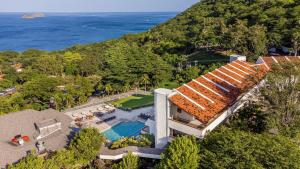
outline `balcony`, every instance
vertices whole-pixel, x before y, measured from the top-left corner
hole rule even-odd
[[[169,127],[170,128],[189,135],[194,135],[196,137],[201,138],[203,137],[201,128],[199,128],[199,126],[184,122],[178,120],[179,119],[169,119],[168,123]]]
[[[197,125],[192,123],[192,122],[185,119],[180,118],[176,117],[174,117],[170,119],[172,120],[182,124],[189,126],[196,129],[201,129],[205,127],[202,125]]]

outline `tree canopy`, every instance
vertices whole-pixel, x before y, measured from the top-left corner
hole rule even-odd
[[[197,169],[199,165],[200,158],[199,153],[199,147],[197,144],[196,138],[195,137],[187,136],[181,136],[183,137],[178,137],[173,141],[171,143],[167,148],[165,152],[162,155],[162,159],[160,163],[158,164],[157,169]]]
[[[200,164],[200,168],[214,168],[218,169],[233,168],[286,168],[284,169],[293,168],[300,168],[300,160],[296,160],[300,158],[300,150],[299,146],[287,138],[282,136],[272,137],[268,135],[254,134],[249,132],[234,130],[227,128],[221,128],[220,130],[213,132],[207,136],[201,144],[201,149],[200,153],[201,159]]]
[[[125,156],[123,157],[122,161],[117,164],[116,163],[113,167],[113,169],[138,169],[139,167],[139,157],[138,157],[134,155],[130,152]]]

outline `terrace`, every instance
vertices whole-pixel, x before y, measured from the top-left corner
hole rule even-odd
[[[45,137],[38,139],[43,142],[44,142],[45,148],[53,151],[62,148],[66,146],[69,140],[68,136],[70,135],[72,131],[70,127],[71,119],[63,114],[51,109],[42,111],[29,110],[13,113],[8,114],[0,117],[0,131],[6,131],[4,132],[0,132],[0,151],[1,149],[0,158],[0,168],[2,168],[9,164],[16,162],[20,159],[27,155],[28,152],[32,150],[37,149],[36,144],[38,140],[37,137],[41,134],[37,127],[38,126],[42,128],[45,127],[46,121],[48,125],[52,121],[47,119],[55,119],[61,123],[61,128],[55,132],[44,135]],[[14,144],[10,141],[17,135],[22,135],[26,136],[26,142],[22,146]]]
[[[73,126],[80,129],[80,128],[91,127],[97,128],[100,132],[104,132],[110,129],[118,124],[122,122],[139,121],[143,123],[148,119],[143,118],[141,117],[145,117],[140,115],[154,116],[153,115],[153,106],[150,106],[136,109],[129,111],[119,109],[110,104],[106,103],[103,103],[95,105],[86,107],[74,110],[67,111],[65,114],[69,116],[69,117],[73,119],[72,123],[72,127]]]

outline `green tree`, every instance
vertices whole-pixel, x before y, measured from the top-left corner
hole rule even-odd
[[[147,74],[144,74],[142,77],[142,82],[144,85],[144,89],[146,92],[147,88],[147,83],[148,85],[150,81],[148,80],[150,80]]]
[[[37,169],[44,169],[45,167],[45,162],[44,158],[40,157],[38,157],[34,154],[31,154],[29,155],[21,160],[21,161],[14,165],[12,165],[8,166],[8,169],[34,169],[32,168]]]
[[[139,157],[134,155],[130,152],[124,157],[123,157],[122,161],[119,163],[113,166],[114,169],[138,169],[139,167]]]
[[[240,110],[231,117],[230,116],[230,120],[228,126],[232,128],[246,131],[250,131],[256,133],[262,133],[266,132],[268,128],[267,125],[267,115],[263,110],[262,112],[261,106],[257,105],[254,103],[250,103],[250,104],[245,106],[244,108]]]
[[[268,120],[267,124],[269,129],[277,129],[281,133],[287,136],[294,137],[299,133],[300,129],[300,112],[299,108],[300,98],[300,75],[299,64],[295,63],[296,64],[289,64],[273,65],[273,72],[269,73],[267,76],[266,86],[261,89],[261,96],[260,100],[264,109],[268,116]]]
[[[0,83],[0,91],[1,91],[8,88],[13,87],[13,82],[9,80],[5,79],[3,80],[1,80]]]
[[[63,65],[62,60],[57,57],[54,55],[46,55],[48,56],[44,56],[37,58],[37,59],[33,65],[33,68],[38,70],[40,72],[44,74],[51,75],[61,75],[63,71]]]
[[[185,82],[191,81],[191,80],[196,78],[200,76],[199,75],[200,69],[199,68],[194,66],[194,67],[187,68],[187,69],[182,71],[181,74],[181,75]]]
[[[74,151],[75,153],[76,158],[84,160],[86,160],[86,162],[88,162],[96,158],[97,154],[99,151],[103,142],[103,137],[96,128],[85,128],[75,135],[74,139],[71,141],[70,145],[70,149]]]
[[[106,84],[105,86],[105,90],[108,95],[110,95],[113,89],[111,85],[110,84]]]
[[[39,110],[44,109],[48,107],[50,98],[52,97],[54,92],[57,85],[57,83],[56,79],[51,78],[43,76],[43,77],[38,78],[27,82],[22,86],[21,91],[22,89],[22,94],[27,103],[33,105],[33,108]]]
[[[197,169],[199,166],[200,157],[199,154],[199,147],[197,144],[196,138],[195,137],[187,136],[181,136],[183,137],[178,137],[170,144],[166,150],[162,155],[162,159],[160,163],[158,164],[157,168],[160,169]]]
[[[77,169],[81,168],[84,163],[85,165],[85,161],[77,158],[75,155],[74,151],[70,150],[60,150],[54,153],[49,159],[45,160],[45,168],[50,169],[60,169],[64,168],[69,169]]]
[[[76,53],[68,51],[66,52],[65,52],[63,56],[65,58],[63,58],[65,65],[65,70],[66,74],[70,75],[74,75],[79,74],[80,70],[79,66],[79,62],[82,61],[82,55],[81,57],[80,53]]]
[[[300,151],[299,146],[287,138],[282,136],[272,137],[268,135],[255,134],[247,132],[237,130],[237,129],[234,130],[222,127],[220,130],[210,133],[201,143],[201,150],[200,154],[201,158],[200,164],[200,168],[206,169],[207,168],[218,168],[222,169],[229,168],[281,168],[285,169],[294,168],[300,168],[300,160],[296,160],[300,158]]]

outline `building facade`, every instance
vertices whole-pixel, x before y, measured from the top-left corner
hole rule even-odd
[[[264,85],[265,82],[264,77],[270,71],[273,64],[280,64],[286,62],[300,62],[300,57],[263,57],[259,58],[256,64],[247,62],[243,59],[231,59],[231,62],[190,82],[185,84],[174,90],[164,89],[156,89],[154,92],[155,121],[148,120],[146,123],[150,128],[151,133],[155,135],[155,148],[163,148],[177,136],[180,135],[192,135],[198,138],[204,138],[206,134],[213,130],[231,115],[243,107],[253,97],[260,87]]]

